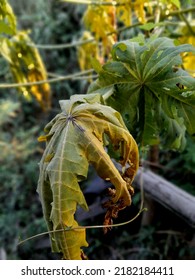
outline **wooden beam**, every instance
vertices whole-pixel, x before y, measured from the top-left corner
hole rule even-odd
[[[195,196],[192,195],[173,184],[151,171],[143,168],[140,168],[133,182],[133,186],[140,189],[142,183],[143,187],[145,193],[150,196],[150,197],[175,213],[185,220],[190,226],[195,227]]]

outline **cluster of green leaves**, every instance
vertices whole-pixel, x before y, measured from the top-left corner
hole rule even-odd
[[[186,142],[186,131],[191,135],[195,136],[195,90],[195,82],[194,78],[181,68],[182,62],[180,53],[194,51],[194,48],[190,45],[175,45],[173,40],[165,37],[156,38],[152,37],[146,41],[141,35],[138,38],[119,42],[113,46],[112,53],[112,59],[102,66],[98,62],[94,60],[94,67],[100,76],[91,86],[88,93],[95,92],[103,95],[107,105],[111,106],[121,113],[128,128],[142,146],[148,145],[152,145],[161,143],[170,148],[177,149],[183,149]]]

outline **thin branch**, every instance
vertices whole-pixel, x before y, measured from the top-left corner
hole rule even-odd
[[[89,69],[91,70],[88,70],[72,74],[64,76],[57,76],[57,77],[45,80],[36,81],[34,82],[20,83],[2,84],[0,84],[0,89],[12,88],[25,87],[30,87],[34,85],[39,85],[47,83],[53,83],[66,80],[85,79],[83,78],[87,79],[90,77],[82,76],[82,75],[90,73],[94,70],[93,69]]]
[[[92,76],[93,69],[88,69],[90,70],[87,70],[83,72],[80,73],[82,73],[81,76],[77,76],[74,78],[71,79],[73,80],[86,80],[90,78],[91,79],[97,79],[98,77],[98,75],[97,74],[93,75]],[[66,76],[60,75],[55,73],[47,72],[48,76],[57,78],[64,77]],[[87,75],[82,75],[84,74],[89,74]]]
[[[117,1],[106,2],[106,1],[88,0],[59,0],[62,2],[72,3],[79,4],[96,5],[97,6],[123,6],[130,2],[128,1],[126,1],[118,3]]]
[[[59,49],[63,49],[80,46],[90,43],[94,42],[97,40],[94,38],[90,38],[92,39],[84,40],[79,40],[71,43],[59,44],[44,44],[46,45],[39,44],[29,43],[26,45],[33,47],[38,48],[36,49],[50,50]],[[112,36],[111,35],[120,33],[126,30],[134,28],[143,24],[138,22],[132,25],[119,28],[116,30],[112,32],[110,32],[105,35],[110,36]],[[154,19],[154,17],[151,17],[147,19],[150,20]]]
[[[191,6],[190,8],[185,8],[187,9],[173,11],[169,12],[169,14],[165,16],[167,17],[171,16],[175,16],[176,14],[176,16],[180,14],[192,12],[195,12],[195,6]]]
[[[84,40],[80,40],[70,43],[50,45],[51,44],[46,45],[38,44],[27,44],[30,46],[35,47],[39,49],[44,49],[51,50],[58,49],[62,49],[80,46],[80,45],[84,45],[95,41],[95,38],[90,38],[92,39]],[[195,11],[195,6],[193,6],[191,7],[186,9],[169,12],[168,14],[164,15],[164,19],[165,18],[172,16],[179,16],[186,13],[193,12]],[[110,36],[114,34],[114,33],[118,33],[117,34],[132,28],[142,25],[142,23],[138,22],[132,25],[119,28],[116,31],[108,33],[107,36]],[[88,0],[84,1],[87,2],[89,4],[93,3],[95,5],[94,3],[103,5],[103,3],[106,3],[107,5],[114,2],[108,2],[86,1]],[[147,18],[147,22],[155,20],[155,17],[153,16]],[[71,0],[67,0],[63,2],[72,2],[77,3],[77,1]],[[175,25],[174,23],[168,22],[170,23],[166,23],[166,25]],[[128,2],[124,2],[120,4],[125,4]],[[119,5],[119,4],[120,3],[116,4]]]
[[[185,14],[180,14],[179,16],[181,20],[183,20],[186,24],[186,25],[188,28],[190,32],[194,37],[195,33],[189,22],[185,16],[183,15]]]
[[[33,47],[35,47],[39,49],[45,49],[49,50],[58,49],[64,49],[68,48],[75,47],[87,44],[92,42],[95,41],[95,38],[90,38],[92,39],[84,40],[79,40],[71,43],[59,44],[49,45],[51,44],[46,45],[38,44],[29,43],[26,45]]]

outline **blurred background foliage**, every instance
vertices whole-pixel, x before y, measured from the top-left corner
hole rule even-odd
[[[15,259],[58,259],[59,255],[51,254],[47,236],[28,241],[19,247],[18,241],[42,232],[46,231],[46,226],[44,221],[40,202],[36,190],[38,175],[38,164],[44,149],[37,141],[37,137],[42,133],[44,125],[59,111],[58,100],[67,98],[73,94],[85,93],[89,84],[89,79],[85,80],[70,80],[51,84],[51,109],[44,113],[35,98],[27,99],[14,88],[0,88],[0,213],[0,258]],[[195,259],[195,241],[194,228],[168,210],[156,203],[154,217],[150,224],[144,225],[141,216],[132,223],[122,228],[114,228],[106,235],[99,229],[87,230],[90,247],[85,251],[90,259]],[[29,30],[29,35],[33,42],[39,45],[51,45],[73,43],[79,40],[83,35],[84,28],[82,18],[87,5],[78,5],[52,0],[39,0],[35,1],[29,0],[9,0],[17,19],[17,29],[22,30]],[[158,173],[182,188],[194,195],[195,191],[194,179],[195,171],[195,142],[189,138],[184,152],[160,150],[159,161],[155,167]],[[62,75],[69,75],[80,71],[76,47],[53,49],[48,48],[39,50],[49,76]],[[140,200],[140,192],[136,191],[132,206],[119,215],[115,223],[131,219],[138,212]],[[183,29],[170,25],[162,31],[166,36],[179,38],[183,36],[183,40],[192,42],[193,32],[189,34]],[[12,83],[13,80],[8,63],[1,55],[0,60],[0,83]],[[141,29],[135,28],[126,29],[118,35],[118,40],[136,36]],[[83,224],[102,224],[103,216],[97,214],[85,220]],[[89,204],[96,200],[99,195],[95,189],[88,194],[87,199]],[[195,4],[193,1],[180,1],[183,9]],[[144,33],[148,32],[145,26]],[[173,21],[177,22],[177,16]]]

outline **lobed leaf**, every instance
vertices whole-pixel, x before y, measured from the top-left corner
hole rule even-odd
[[[166,145],[164,137],[168,131],[169,143],[172,148],[181,149],[184,147],[185,139],[185,131],[195,136],[195,121],[194,117],[195,99],[195,79],[180,67],[182,63],[181,53],[195,51],[191,45],[183,45],[175,46],[173,40],[166,38],[157,38],[153,37],[144,42],[144,39],[137,41],[128,40],[120,42],[114,45],[112,51],[112,60],[108,62],[99,69],[99,78],[90,86],[89,93],[98,92],[106,98],[106,104],[111,106],[120,112],[129,130],[133,132],[136,140],[144,145],[148,145],[158,144],[160,141]],[[166,122],[162,122],[161,114],[166,118]],[[112,92],[108,95],[107,96],[107,92]],[[167,108],[171,106],[171,109]]]
[[[47,145],[40,164],[40,175],[38,185],[38,190],[41,200],[44,214],[49,230],[65,229],[65,231],[51,233],[51,240],[53,251],[63,253],[63,258],[68,259],[81,259],[82,255],[80,247],[87,246],[84,228],[75,229],[78,225],[77,221],[73,218],[78,206],[86,210],[88,209],[82,190],[80,189],[79,182],[87,178],[89,164],[92,164],[101,178],[111,181],[115,188],[115,192],[106,206],[109,210],[117,208],[119,210],[131,204],[131,183],[135,175],[138,168],[138,149],[135,141],[128,131],[119,113],[110,107],[102,104],[102,99],[100,95],[95,94],[93,95],[77,95],[71,96],[70,100],[66,100],[60,101],[62,112],[55,117],[45,128],[46,136],[39,139],[47,141]],[[124,169],[122,175],[118,170],[104,148],[105,144],[104,140],[105,136],[114,149],[119,151],[120,155],[120,163]]]

